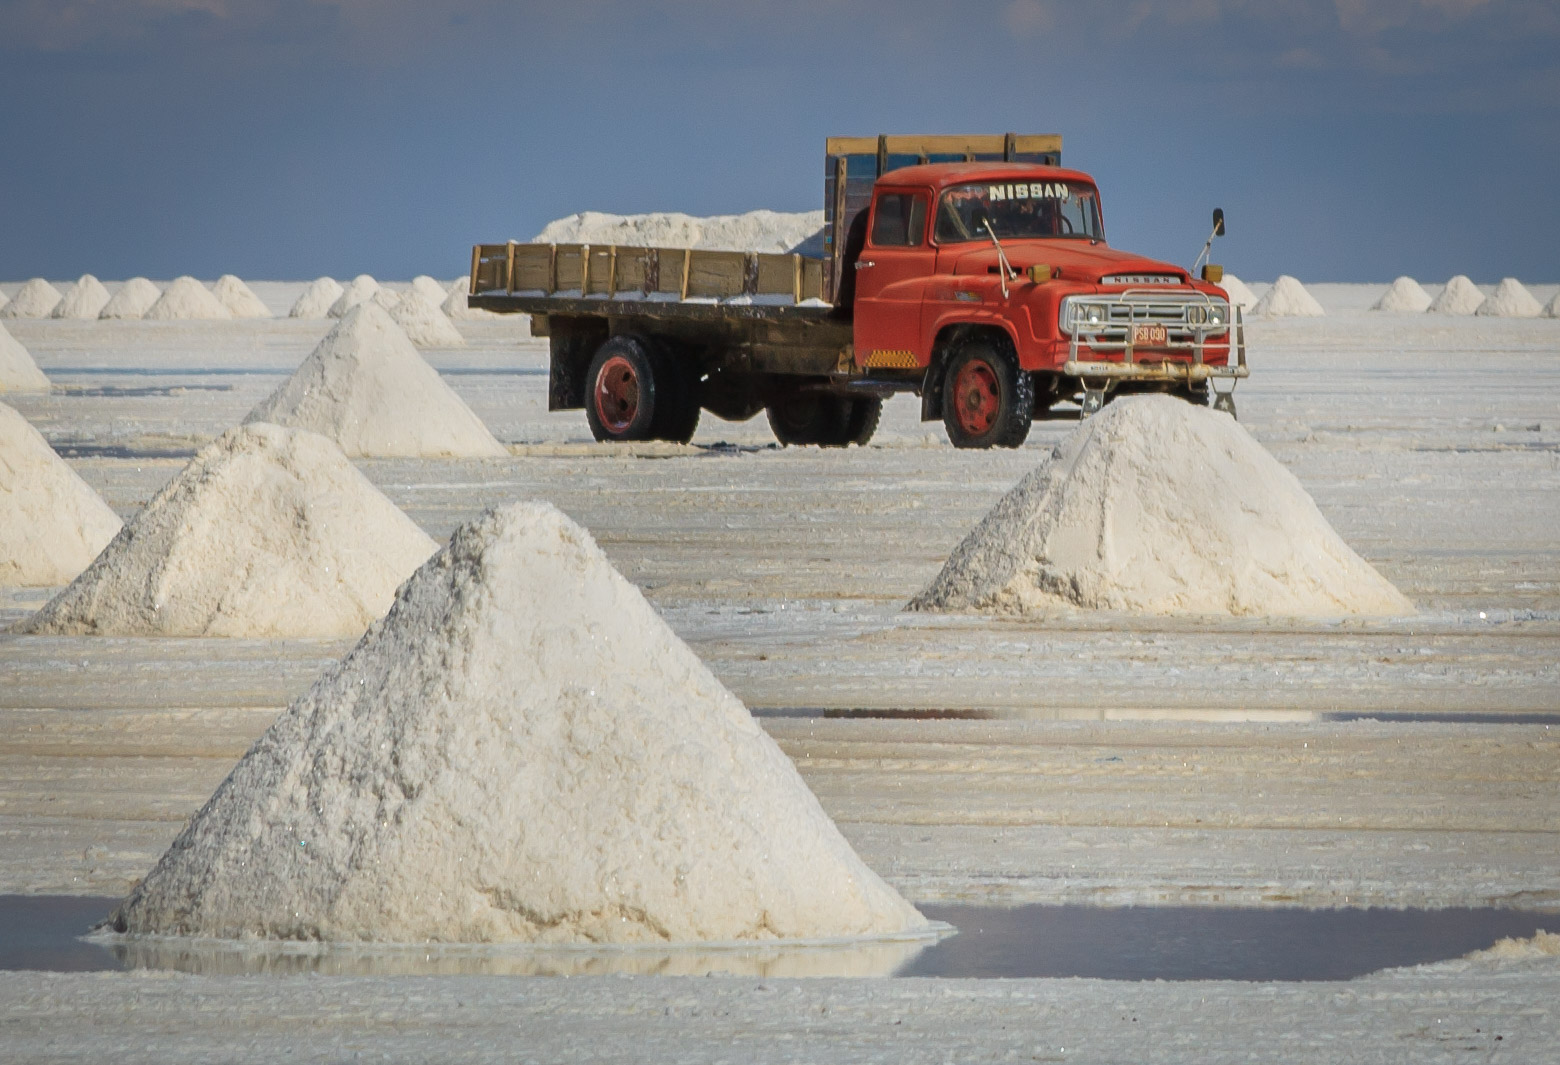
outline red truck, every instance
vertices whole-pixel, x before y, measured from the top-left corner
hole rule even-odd
[[[1218,284],[1223,271],[1209,264],[1200,273],[1112,248],[1106,243],[1099,189],[1089,174],[1061,167],[1059,136],[830,137],[826,149],[823,255],[505,242],[473,248],[469,303],[489,311],[532,314],[532,334],[550,337],[549,410],[584,409],[596,440],[689,440],[703,409],[730,421],[765,413],[781,444],[864,445],[875,431],[883,399],[898,391],[920,396],[922,421],[941,420],[956,447],[1019,446],[1036,418],[1086,416],[1117,393],[1163,391],[1234,413],[1233,384],[1247,374],[1242,316]],[[1223,233],[1222,212],[1215,212],[1214,235]]]

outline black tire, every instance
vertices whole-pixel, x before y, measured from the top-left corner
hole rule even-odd
[[[882,410],[882,400],[875,398],[859,398],[845,401],[852,407],[847,419],[847,443],[863,446],[869,443],[879,423]]]
[[[653,438],[681,444],[687,444],[696,431],[701,413],[697,384],[694,369],[674,352],[663,348],[653,352],[652,363],[657,367],[658,401],[652,433]]]
[[[881,413],[881,400],[874,398],[856,398],[837,396],[826,392],[794,390],[775,398],[766,407],[767,416],[777,440],[786,446],[807,445],[842,448],[852,444],[865,445],[875,432]]]
[[[658,411],[663,404],[661,396],[665,373],[647,342],[629,334],[610,337],[598,349],[586,373],[585,410],[594,438],[598,441],[642,441],[654,438]]]
[[[965,341],[949,360],[944,378],[942,411],[944,425],[950,440],[956,448],[1019,447],[1027,437],[1032,423],[1034,404],[1034,384],[1030,375],[1021,371],[1011,350],[983,337]]]

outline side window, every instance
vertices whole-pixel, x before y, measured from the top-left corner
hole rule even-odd
[[[875,246],[918,246],[924,241],[927,201],[925,195],[909,193],[883,193],[877,199],[870,242]]]

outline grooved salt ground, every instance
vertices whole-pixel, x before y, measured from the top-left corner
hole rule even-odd
[[[200,452],[107,546],[89,568],[19,628],[34,633],[259,637],[354,637],[388,608],[398,584],[433,552],[436,545],[386,498],[325,438],[308,432],[257,423],[230,430]]]
[[[909,604],[914,609],[1038,613],[1069,607],[1150,613],[1315,616],[1411,614],[1414,606],[1338,537],[1298,481],[1231,417],[1165,395],[1117,399],[1072,432],[1044,463],[1009,492],[959,545],[935,580]]]
[[[0,585],[48,586],[66,583],[82,571],[122,527],[119,518],[17,411],[0,403]]]
[[[247,285],[235,275],[225,274],[220,277],[211,289],[212,293],[228,310],[235,319],[271,318],[270,310]]]
[[[1295,277],[1288,275],[1281,275],[1263,296],[1252,308],[1252,315],[1262,317],[1320,317],[1325,315],[1324,309]]]
[[[330,277],[320,277],[311,282],[289,311],[289,318],[320,319],[330,317],[329,312],[333,304],[342,296],[344,289],[340,284]]]
[[[154,283],[143,277],[135,277],[125,282],[98,314],[101,319],[142,319],[145,314],[160,298],[161,292]]]
[[[350,456],[415,457],[500,457],[508,454],[482,423],[417,352],[410,340],[381,308],[369,300],[348,312],[285,383],[247,415],[246,422],[263,421],[309,429],[330,437]]]
[[[38,367],[25,347],[12,336],[4,326],[0,323],[0,392],[11,391],[19,392],[50,391],[50,380]]]
[[[181,276],[173,281],[142,317],[147,320],[229,320],[234,316],[206,287],[193,277]]]
[[[1399,276],[1370,309],[1374,311],[1387,312],[1424,312],[1433,301],[1415,279],[1406,276]]]
[[[110,300],[110,294],[97,278],[90,274],[84,274],[65,294],[51,312],[51,317],[57,319],[96,319]]]
[[[468,523],[401,588],[389,613],[262,736],[110,921],[128,933],[373,941],[689,942],[890,934],[925,927],[925,919],[860,861],[775,743],[610,563],[586,532],[547,503],[516,503]]]
[[[59,303],[62,297],[59,291],[47,281],[41,278],[33,278],[26,282],[7,303],[0,307],[0,318],[47,318]]]
[[[465,346],[464,339],[438,305],[429,301],[419,289],[413,288],[402,295],[391,312],[392,318],[414,344],[421,347],[440,348],[456,348]]]

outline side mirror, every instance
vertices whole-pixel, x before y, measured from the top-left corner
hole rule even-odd
[[[1222,208],[1215,208],[1212,215],[1213,225],[1213,232],[1215,236],[1221,236],[1225,234],[1225,218]]]

